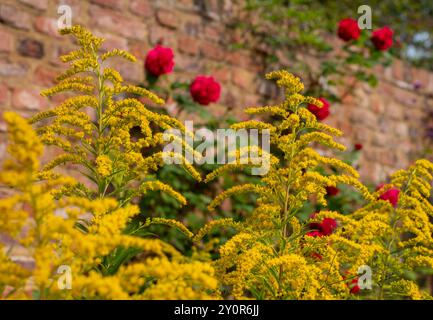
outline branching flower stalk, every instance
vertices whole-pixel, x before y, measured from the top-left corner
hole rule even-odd
[[[276,80],[277,85],[285,89],[285,101],[277,105],[249,108],[245,111],[253,115],[270,114],[279,119],[272,123],[251,120],[233,125],[234,129],[269,129],[271,142],[277,152],[270,156],[270,170],[262,179],[262,185],[247,184],[234,187],[217,196],[209,207],[210,211],[231,195],[243,192],[254,192],[259,195],[256,211],[238,226],[239,233],[220,248],[220,258],[214,262],[220,282],[232,289],[227,294],[236,298],[254,297],[260,299],[333,299],[353,297],[351,287],[352,281],[357,279],[357,269],[364,265],[372,266],[374,287],[363,295],[382,298],[392,297],[396,290],[400,290],[402,296],[416,298],[423,296],[415,283],[404,278],[404,272],[398,271],[402,261],[413,261],[395,253],[406,232],[399,227],[405,222],[402,214],[407,209],[394,209],[388,201],[376,200],[386,188],[373,194],[358,180],[359,174],[352,167],[337,159],[321,156],[309,145],[317,143],[338,150],[344,150],[344,146],[334,141],[332,136],[340,136],[341,132],[318,121],[303,105],[312,103],[321,106],[321,102],[313,98],[304,96],[300,93],[304,88],[300,79],[285,71],[278,71],[266,74],[266,78]],[[337,182],[347,184],[358,190],[368,202],[367,206],[349,215],[324,210],[315,214],[306,222],[297,215],[307,201],[313,198],[323,206],[327,205],[325,195],[327,186],[336,186]],[[416,195],[416,201],[412,195],[412,205],[422,200],[418,191],[421,187],[423,198],[429,193],[427,180],[431,178],[431,163],[421,159],[415,166],[422,169],[424,182],[415,177],[415,170],[397,172],[390,185],[404,190],[400,200],[402,206],[407,200],[409,190]],[[228,171],[254,167],[253,162],[243,165],[234,162],[222,166],[207,176],[206,182]],[[431,206],[424,198],[421,205],[426,207],[417,213],[426,224],[422,233],[431,238],[432,226],[427,217]],[[423,263],[431,266],[432,243],[428,242],[421,250],[431,257],[420,257]],[[330,167],[329,173],[321,174],[318,167]],[[412,223],[412,233],[420,233]],[[414,265],[406,265],[409,270]]]
[[[86,170],[82,172],[96,187],[88,188],[81,183],[70,188],[69,193],[87,197],[91,199],[109,196],[118,199],[120,205],[127,204],[132,198],[146,193],[149,189],[166,191],[182,204],[186,203],[184,197],[169,186],[159,181],[148,181],[152,171],[163,165],[164,154],[161,150],[145,157],[145,152],[164,144],[163,130],[177,128],[185,132],[183,125],[175,119],[149,111],[135,96],[142,96],[152,103],[161,104],[165,102],[151,92],[143,88],[124,84],[121,75],[115,70],[107,66],[108,61],[115,56],[134,62],[136,58],[125,51],[116,49],[100,54],[100,49],[103,39],[96,37],[80,26],[62,30],[62,34],[73,34],[81,48],[61,57],[62,62],[69,63],[69,68],[56,79],[60,82],[55,86],[42,92],[43,97],[69,91],[79,92],[83,95],[70,98],[52,110],[39,113],[30,120],[31,123],[39,123],[38,131],[44,144],[57,146],[64,152],[45,166],[44,171],[50,171],[60,165],[71,163],[81,166]],[[200,176],[182,154],[175,154],[194,178],[200,181]],[[130,131],[135,128],[140,128],[140,137],[134,137]],[[95,121],[91,120],[92,110],[95,115]]]

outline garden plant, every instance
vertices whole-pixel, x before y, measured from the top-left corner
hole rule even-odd
[[[158,94],[174,100],[183,108],[200,112],[202,107],[218,100],[221,86],[211,77],[199,74],[189,87],[190,96],[181,90],[187,87],[184,83],[172,83],[165,89],[157,85],[158,77],[172,70],[172,54],[159,45],[148,56],[145,67],[149,73],[145,84],[138,86],[126,84],[119,72],[110,66],[113,59],[125,59],[134,64],[137,58],[123,50],[101,51],[102,40],[80,25],[61,30],[61,34],[75,37],[78,49],[60,57],[69,68],[56,78],[58,84],[41,92],[45,97],[61,94],[65,99],[59,105],[26,119],[13,112],[4,112],[8,135],[8,158],[4,161],[0,174],[0,183],[13,191],[10,196],[0,200],[0,232],[25,249],[32,262],[29,267],[13,259],[12,250],[0,250],[0,298],[9,299],[431,299],[424,283],[424,275],[433,269],[433,208],[429,201],[433,170],[433,164],[424,159],[415,161],[410,167],[392,174],[390,181],[374,191],[363,184],[351,162],[324,155],[317,150],[327,149],[342,152],[347,148],[334,139],[344,133],[322,122],[329,114],[329,102],[304,86],[300,78],[287,69],[271,71],[264,76],[281,90],[283,100],[245,109],[251,119],[245,121],[208,119],[207,125],[229,125],[234,132],[255,130],[269,137],[270,149],[259,146],[241,146],[232,151],[233,161],[220,165],[202,167],[190,161],[183,152],[165,151],[164,146],[169,142],[176,142],[197,159],[203,157],[188,140],[166,132],[176,128],[186,137],[194,137],[194,133],[173,116],[159,111],[157,106],[166,103]],[[392,32],[382,29],[372,35],[372,43],[380,52],[392,45]],[[219,209],[222,202],[233,196],[241,214],[229,214]],[[340,25],[339,37],[353,41],[353,26],[349,20]],[[207,212],[206,218],[194,220],[194,214],[180,211],[182,206]],[[41,161],[45,148],[55,148],[58,154],[45,163]],[[265,159],[268,169],[258,174],[256,156]],[[156,193],[164,193],[165,209],[158,205]],[[361,81],[374,82],[364,71],[357,76]],[[384,58],[370,49],[372,63]],[[355,195],[337,202],[338,192],[342,198],[346,190]],[[216,195],[217,186],[214,181],[221,181],[225,190]],[[350,157],[361,151],[362,145],[355,145]],[[177,160],[177,166],[166,164],[167,157]],[[352,57],[360,55],[347,47]],[[166,63],[158,65],[160,54]],[[72,272],[65,278],[65,268]]]

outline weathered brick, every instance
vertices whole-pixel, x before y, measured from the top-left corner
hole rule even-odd
[[[238,67],[248,67],[252,65],[252,61],[250,56],[247,53],[237,50],[225,53],[225,58],[227,62]]]
[[[0,83],[0,105],[4,105],[9,103],[9,97],[10,95],[9,90],[6,84],[4,83]]]
[[[126,38],[108,33],[100,32],[95,30],[94,34],[105,39],[102,45],[102,49],[105,50],[111,50],[116,48],[118,49],[129,50],[128,46],[128,42]]]
[[[388,102],[386,105],[386,113],[387,119],[389,119],[402,120],[404,117],[404,108],[394,102]]]
[[[199,44],[197,39],[187,36],[179,36],[178,41],[178,45],[179,51],[185,53],[193,55],[197,55],[199,52]]]
[[[36,9],[41,10],[46,10],[48,6],[48,0],[19,0],[19,1]]]
[[[37,40],[33,39],[25,38],[19,42],[18,48],[18,52],[23,56],[25,56],[39,59],[43,57],[44,55],[44,47],[43,43]]]
[[[203,67],[204,64],[202,60],[197,60],[194,56],[188,55],[178,55],[175,57],[176,69],[194,74],[202,73],[204,68]],[[188,79],[184,79],[189,81],[190,79],[189,77]]]
[[[95,5],[91,5],[89,9],[91,19],[92,23],[99,27],[104,28],[108,30],[128,38],[135,39],[144,40],[146,36],[146,29],[145,25],[141,21],[136,18],[123,15],[112,10],[106,9],[100,7]]]
[[[130,46],[130,51],[138,60],[142,61],[144,60],[146,56],[148,51],[151,49],[149,45],[146,43],[142,42],[138,42],[131,45]]]
[[[56,77],[59,73],[59,71],[52,68],[48,68],[44,65],[42,64],[37,67],[34,73],[34,76],[35,84],[39,85],[43,87],[49,87],[55,84],[55,81]]]
[[[255,94],[246,94],[245,97],[244,103],[246,107],[251,107],[258,106],[259,104],[260,98],[261,97]]]
[[[0,76],[11,77],[21,77],[25,75],[26,75],[28,67],[26,64],[7,61],[1,61],[0,59]]]
[[[30,89],[14,88],[12,95],[12,103],[13,107],[26,109],[31,110],[41,110],[47,103],[45,99],[40,94],[40,90],[34,89]]]
[[[59,32],[58,29],[57,20],[53,18],[49,18],[44,16],[40,16],[35,19],[35,24],[34,22],[35,29],[39,32],[46,34],[53,37],[60,38],[62,37]]]
[[[202,36],[202,25],[201,20],[194,16],[190,16],[184,20],[182,24],[184,33],[189,36],[196,37]]]
[[[206,25],[204,28],[204,36],[206,40],[215,41],[215,42],[221,39],[221,38],[224,34],[224,30],[222,26],[220,25]]]
[[[395,124],[395,130],[394,128],[395,134],[399,137],[407,137],[408,135],[408,125],[406,123],[402,122],[399,122]]]
[[[1,30],[0,28],[0,52],[12,52],[14,47],[14,39],[12,34],[5,30]]]
[[[156,17],[158,22],[163,26],[175,29],[176,28],[178,27],[178,20],[176,14],[172,11],[164,9],[159,9],[156,13]]]
[[[211,68],[211,74],[216,78],[218,82],[225,84],[230,82],[231,80],[231,68],[219,66],[217,67]]]
[[[166,28],[161,27],[157,26],[151,26],[149,33],[149,37],[150,43],[153,45],[157,45],[155,44],[160,43],[165,46],[174,47],[176,43],[176,36],[174,32],[173,31]]]
[[[119,60],[114,63],[115,68],[119,71],[122,77],[126,80],[131,81],[136,83],[143,82],[144,78],[144,69],[137,64],[122,60]]]
[[[389,136],[385,134],[381,133],[375,135],[374,139],[372,139],[372,144],[376,146],[383,147],[389,145]]]
[[[377,114],[383,114],[385,110],[385,104],[381,97],[377,95],[373,95],[371,98],[371,109]]]
[[[32,17],[27,13],[21,10],[16,7],[5,4],[0,4],[0,21],[6,24],[19,29],[30,30],[32,23]]]
[[[125,1],[113,0],[91,0],[91,2],[105,7],[117,9],[122,9],[124,2]]]
[[[202,41],[201,44],[201,51],[204,56],[211,59],[219,61],[223,60],[225,53],[221,46],[215,44],[207,41]]]
[[[233,83],[239,87],[243,89],[253,89],[254,75],[254,74],[243,69],[238,68],[233,70],[232,75],[233,73]]]
[[[149,1],[147,0],[132,0],[130,3],[130,11],[134,14],[136,14],[140,16],[140,17],[147,18],[151,17],[153,15],[153,11]]]
[[[395,59],[394,60],[392,64],[392,76],[394,79],[403,80],[404,78],[404,66],[402,61]]]

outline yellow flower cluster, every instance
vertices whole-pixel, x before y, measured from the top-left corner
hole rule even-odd
[[[92,199],[108,196],[116,197],[122,206],[149,189],[149,176],[163,164],[162,153],[157,151],[164,143],[163,137],[157,128],[164,129],[176,128],[185,132],[184,126],[176,119],[149,111],[136,96],[142,96],[152,103],[163,105],[164,101],[153,93],[143,88],[125,84],[121,75],[107,64],[110,58],[119,57],[134,62],[136,58],[125,51],[116,49],[100,54],[100,49],[103,39],[96,37],[80,26],[62,30],[62,34],[72,34],[82,48],[60,57],[62,61],[69,64],[69,68],[57,78],[59,82],[52,88],[43,91],[42,96],[49,96],[67,91],[77,92],[81,95],[69,98],[53,109],[36,114],[29,122],[39,124],[37,130],[44,144],[53,145],[64,151],[43,169],[47,171],[70,162],[78,165],[95,187],[86,190],[85,196]],[[195,179],[200,180],[200,176],[183,155],[174,154]],[[152,188],[156,186],[179,200],[181,204],[185,204],[185,200],[168,186],[163,187],[162,182],[155,181]],[[69,190],[69,193],[84,196],[82,190]],[[157,149],[153,155],[142,151]],[[148,184],[136,189],[136,185],[141,185],[145,182]],[[91,118],[96,114],[96,119]]]
[[[56,190],[67,184],[76,183],[70,178],[58,175],[55,179],[40,180],[36,171],[39,167],[38,157],[42,154],[42,145],[35,133],[24,119],[13,113],[6,113],[4,117],[8,125],[10,158],[6,160],[0,175],[0,184],[14,188],[15,192],[10,198],[0,199],[0,233],[8,235],[12,241],[8,246],[0,245],[0,297],[14,299],[38,298],[44,299],[209,299],[216,296],[218,289],[213,269],[209,263],[189,260],[168,244],[156,239],[147,239],[125,234],[125,228],[132,218],[139,213],[138,207],[131,205],[120,206],[114,198],[89,199],[75,196],[55,200],[53,196]],[[136,261],[125,264],[125,260],[120,261],[111,259],[111,256],[122,257],[143,252],[142,256],[138,255]],[[15,254],[17,247],[24,251],[29,262],[23,264]]]
[[[224,298],[247,299],[340,299],[363,298],[386,299],[418,299],[431,298],[412,276],[417,270],[433,270],[433,207],[429,201],[433,169],[433,164],[422,159],[406,170],[396,171],[388,185],[372,194],[360,181],[358,172],[343,161],[321,155],[313,149],[318,144],[337,150],[344,150],[344,146],[333,139],[342,132],[318,121],[304,104],[322,105],[320,100],[302,95],[304,87],[299,78],[284,70],[269,73],[265,77],[284,89],[285,101],[276,105],[248,108],[247,113],[259,118],[232,125],[233,130],[269,131],[272,153],[253,146],[239,148],[231,154],[235,159],[207,175],[205,183],[227,172],[257,167],[257,158],[241,159],[248,153],[266,158],[269,169],[258,184],[248,183],[235,186],[216,196],[209,206],[212,211],[227,198],[242,193],[258,194],[256,209],[241,222],[228,218],[215,219],[193,233],[180,221],[159,217],[142,217],[138,207],[130,203],[135,197],[144,196],[151,191],[162,191],[185,206],[186,198],[170,186],[153,178],[153,173],[163,166],[165,157],[176,158],[186,171],[199,182],[202,177],[182,154],[161,151],[164,141],[161,129],[179,129],[185,134],[192,136],[178,120],[149,111],[136,96],[143,96],[150,103],[162,104],[162,99],[146,89],[125,84],[117,71],[107,66],[110,58],[119,57],[134,62],[135,58],[124,50],[114,50],[100,54],[102,40],[80,26],[75,26],[61,32],[74,35],[80,48],[60,58],[70,67],[57,78],[59,84],[42,92],[45,97],[65,91],[79,92],[53,109],[39,113],[28,121],[11,112],[3,115],[8,126],[9,154],[0,173],[0,185],[14,190],[11,196],[0,200],[0,234],[6,234],[11,241],[0,245],[0,298],[81,299],[205,299]],[[306,220],[299,213],[310,200],[327,207],[326,187],[348,184],[367,200],[367,205],[348,215],[326,210],[316,213]],[[142,235],[141,230],[155,224],[178,229],[193,245],[191,258],[184,256],[171,245],[161,240]],[[88,181],[87,185],[54,171],[59,166],[73,163]],[[43,152],[43,144],[59,147],[62,153],[41,167],[39,160]],[[237,233],[228,240],[211,237],[213,229],[227,227]],[[371,279],[365,287],[360,270],[370,270]],[[388,201],[384,194],[390,192],[398,201]],[[188,151],[194,152],[193,147],[181,142]],[[218,244],[218,255],[210,254]],[[17,253],[24,254],[27,258],[24,262]],[[274,121],[266,121],[266,115],[271,115]]]
[[[254,115],[270,114],[277,119],[270,123],[257,120],[251,120],[233,125],[233,129],[269,129],[271,143],[277,150],[280,157],[270,162],[270,169],[258,185],[252,184],[234,186],[217,196],[208,207],[211,211],[226,198],[244,192],[253,192],[259,195],[255,211],[236,227],[239,233],[220,247],[220,258],[214,262],[221,284],[233,289],[226,294],[235,298],[282,299],[344,299],[357,297],[352,289],[359,267],[368,266],[372,271],[372,286],[362,292],[362,297],[379,298],[418,298],[427,296],[415,282],[405,278],[408,272],[422,266],[432,268],[432,224],[430,218],[433,208],[428,201],[433,165],[425,160],[420,160],[407,171],[399,171],[392,178],[391,184],[401,190],[399,205],[396,209],[387,201],[377,199],[390,185],[373,194],[358,180],[359,174],[355,169],[338,159],[323,157],[310,146],[316,144],[343,151],[345,147],[334,140],[332,136],[341,136],[340,131],[317,121],[314,115],[301,104],[311,103],[321,106],[321,102],[311,97],[304,97],[301,93],[304,87],[299,78],[283,70],[269,73],[266,77],[273,80],[285,90],[285,102],[272,106],[248,108],[247,113]],[[358,191],[369,202],[367,206],[349,215],[328,211],[321,211],[305,222],[297,214],[312,197],[321,205],[326,206],[326,187],[338,184],[348,184]],[[208,175],[206,181],[214,179],[227,170],[240,169],[253,165],[236,163],[225,164]],[[308,232],[311,224],[319,224],[326,219],[335,224],[326,233]],[[332,169],[323,171],[323,167]]]

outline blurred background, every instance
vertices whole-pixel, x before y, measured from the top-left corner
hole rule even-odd
[[[0,113],[11,109],[27,117],[60,103],[65,98],[61,94],[49,100],[39,95],[40,90],[52,86],[57,75],[66,68],[58,57],[78,47],[71,40],[58,34],[58,21],[62,16],[61,5],[70,7],[72,24],[81,24],[97,35],[105,38],[103,49],[117,48],[131,51],[138,59],[137,63],[118,61],[116,67],[127,81],[150,88],[166,99],[166,105],[156,110],[212,129],[227,128],[231,123],[248,118],[242,111],[246,107],[270,105],[281,99],[281,93],[273,83],[264,79],[264,74],[269,71],[284,68],[300,77],[305,84],[307,94],[325,99],[329,104],[329,114],[322,115],[320,120],[342,130],[345,135],[339,140],[347,147],[347,151],[336,155],[360,170],[362,180],[373,189],[397,169],[406,168],[416,159],[424,157],[432,160],[433,122],[433,6],[432,0],[414,1],[385,0],[379,1],[308,1],[162,0],[0,0]],[[217,212],[208,213],[206,206],[215,195],[233,185],[256,179],[244,174],[228,175],[210,184],[198,184],[181,169],[167,165],[157,174],[160,180],[167,182],[187,198],[188,205],[180,209],[176,201],[160,193],[150,194],[140,201],[143,217],[154,216],[182,219],[195,231],[207,220],[225,216],[241,219],[254,209],[254,195],[237,196],[225,202]],[[206,105],[195,103],[189,95],[190,82],[198,75],[210,75],[221,85],[221,96],[217,102]],[[159,44],[174,51],[174,71],[157,79],[147,74],[144,65],[148,52]],[[328,191],[329,208],[344,213],[351,212],[362,204],[360,196],[349,189],[335,188]],[[361,17],[371,21],[371,26],[352,39],[346,39],[340,32],[342,19],[350,18],[356,21]],[[184,238],[172,230],[154,230],[183,251],[190,250]],[[372,41],[375,32],[385,27],[392,30],[392,45],[384,48]],[[0,116],[0,161],[4,157],[7,145],[4,120]],[[313,201],[303,209],[305,218],[320,208]],[[199,167],[203,176],[215,168],[209,165]],[[50,158],[58,151],[47,148],[45,157]],[[9,191],[0,189],[0,197]],[[359,12],[360,5],[368,6]],[[223,241],[226,233],[218,236]]]

